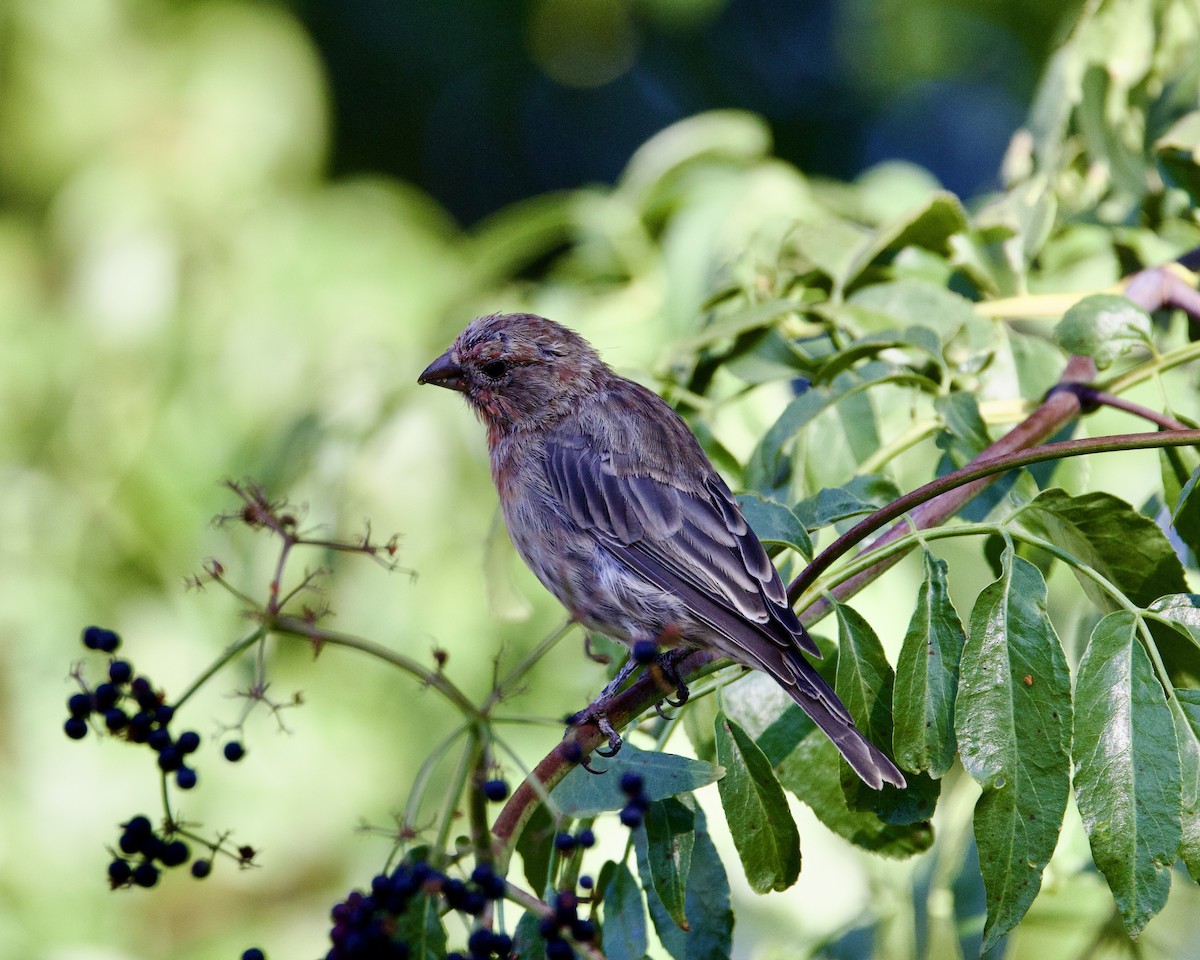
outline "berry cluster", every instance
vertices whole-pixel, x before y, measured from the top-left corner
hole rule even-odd
[[[622,808],[619,815],[621,823],[631,829],[635,828],[641,825],[649,805],[649,799],[644,792],[644,781],[641,775],[632,771],[628,771],[621,776],[620,789],[628,798],[626,806]]]
[[[554,845],[556,849],[565,854],[571,852],[577,847],[584,849],[590,849],[595,843],[596,837],[591,829],[583,828],[576,836],[564,831],[556,834],[554,840]]]
[[[573,940],[583,943],[592,941],[596,935],[596,927],[592,920],[578,917],[579,899],[572,891],[562,891],[553,898],[550,904],[554,912],[540,921],[538,929],[545,941],[545,955],[548,960],[572,960],[574,953],[568,941],[562,936],[568,932]]]
[[[184,840],[155,833],[148,816],[138,815],[126,822],[118,842],[120,853],[109,863],[108,876],[111,889],[134,886],[149,888],[155,886],[161,873],[160,867],[173,868],[185,864],[191,857],[190,849]],[[192,863],[192,874],[200,880],[211,872],[211,860],[199,859]]]
[[[448,908],[475,917],[482,915],[490,902],[503,898],[506,882],[488,865],[477,866],[468,882],[447,876],[423,861],[404,861],[390,874],[381,874],[373,878],[369,895],[356,890],[332,910],[333,927],[330,934],[333,945],[325,960],[408,960],[409,945],[395,938],[397,921],[418,894],[440,895]],[[506,937],[484,931],[472,937],[471,958],[508,957],[512,942]]]
[[[107,679],[89,690],[80,677],[82,691],[69,697],[67,702],[68,718],[63,728],[69,738],[79,740],[88,733],[90,719],[94,716],[112,734],[121,736],[133,743],[146,743],[157,755],[158,766],[165,773],[173,773],[178,787],[187,791],[195,786],[198,778],[195,770],[187,764],[186,758],[200,746],[200,735],[194,731],[186,731],[174,738],[168,728],[175,712],[146,676],[136,676],[132,664],[124,659],[112,659],[108,666]],[[120,646],[120,638],[114,631],[90,625],[82,632],[84,647],[112,654]]]

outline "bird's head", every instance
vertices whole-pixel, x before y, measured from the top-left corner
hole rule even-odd
[[[593,348],[578,334],[554,322],[533,314],[494,314],[473,320],[458,336],[448,350],[430,364],[418,378],[420,384],[434,384],[461,392],[489,427],[501,429],[543,422],[568,412],[585,396],[593,391],[608,370]]]

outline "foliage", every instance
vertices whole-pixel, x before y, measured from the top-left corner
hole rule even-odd
[[[203,446],[281,489],[316,490],[312,517],[245,484],[229,521],[272,538],[265,556],[226,529],[219,544],[234,559],[208,562],[192,584],[223,589],[253,627],[204,666],[172,666],[170,706],[197,709],[213,680],[237,671],[243,706],[232,729],[297,702],[267,694],[276,677],[305,671],[313,688],[360,682],[329,661],[334,650],[354,650],[415,678],[425,692],[402,745],[376,713],[353,717],[373,746],[413,754],[415,763],[363,922],[393,923],[429,957],[502,920],[524,956],[563,955],[688,958],[729,956],[736,909],[726,836],[752,890],[783,890],[798,880],[804,841],[790,794],[847,844],[892,858],[923,858],[909,876],[917,932],[902,943],[902,910],[883,903],[825,952],[842,956],[865,930],[881,956],[1044,950],[1056,937],[1101,943],[1113,930],[1065,906],[1093,889],[1094,873],[1060,838],[1079,824],[1110,893],[1119,936],[1138,936],[1158,913],[1200,875],[1200,635],[1195,434],[1198,323],[1160,295],[1187,270],[1119,279],[1200,246],[1195,210],[1196,8],[1183,0],[1126,0],[1091,6],[1054,60],[1026,129],[1013,138],[1003,192],[969,209],[912,167],[881,167],[854,184],[819,183],[772,159],[764,126],[744,113],[705,114],[668,129],[637,151],[618,185],[549,197],[504,212],[463,238],[403,191],[358,182],[191,223],[212,210],[181,195],[174,221],[149,197],[183,273],[163,327],[120,328],[94,290],[71,307],[34,283],[29,298],[55,319],[100,326],[114,385],[123,365],[181,340],[189,318],[208,352],[231,365],[214,379],[168,363],[134,398],[156,410],[146,439],[104,432],[122,409],[97,383],[76,409],[64,376],[14,394],[6,413],[27,467],[7,469],[46,503],[73,503],[60,523],[120,526],[131,547],[113,557],[100,534],[74,559],[92,580],[90,608],[137,623],[112,597],[134,557],[139,589],[151,593],[197,542],[168,534],[193,508],[211,471],[191,453],[204,422],[180,421],[184,398],[201,394],[224,429],[238,417],[249,380],[297,378],[312,388],[305,408],[262,399],[239,435]],[[357,592],[314,594],[316,563],[350,579],[346,556],[420,560],[481,536],[489,512],[449,478],[484,468],[426,420],[404,433],[421,514],[445,517],[398,546],[369,536],[345,542],[310,525],[360,508],[371,480],[331,480],[359,448],[382,461],[396,407],[390,369],[325,382],[313,370],[355,370],[364,343],[405,358],[414,376],[439,335],[393,327],[397,309],[452,313],[481,302],[530,308],[609,337],[659,321],[673,345],[656,378],[730,479],[785,573],[818,555],[794,590],[807,623],[833,611],[839,636],[820,665],[863,727],[912,774],[908,790],[871,793],[846,776],[831,745],[768,680],[695,660],[691,702],[661,718],[652,675],[621,694],[631,742],[594,777],[575,765],[600,741],[594,730],[525,729],[516,698],[543,670],[580,670],[529,624],[486,630],[462,612],[471,594],[459,578],[418,622],[473,641],[427,658],[409,643],[366,640],[398,629]],[[1032,448],[1034,456],[942,514],[917,503],[869,551],[838,562],[901,492],[934,480],[936,493],[956,489],[954,469]],[[32,397],[60,412],[72,433],[112,438],[77,481],[35,430]],[[164,767],[161,839],[181,838],[246,864],[245,846],[181,813]],[[1102,437],[1125,430],[1127,411],[1152,417],[1163,429],[1113,443],[1127,452],[1084,460],[1084,429]],[[491,554],[495,608],[519,610],[502,543]],[[401,261],[435,279],[419,293],[371,280]],[[537,720],[555,716],[584,685],[565,680],[538,698]],[[391,911],[383,898],[418,871],[424,897]],[[1070,352],[1090,386],[1051,393]],[[522,781],[498,810],[488,806],[484,785],[501,777]],[[218,290],[209,273],[223,243],[241,252]],[[899,585],[887,601],[849,595],[874,579]],[[121,628],[128,648],[150,652],[153,630]],[[297,281],[281,302],[260,274],[277,272]],[[90,352],[66,343],[57,361],[85,370]],[[351,304],[364,310],[349,341],[335,318]],[[104,191],[80,179],[73,202],[101,203]],[[323,337],[306,352],[286,334],[292,325]],[[361,236],[379,218],[386,256]],[[296,646],[321,657],[315,670],[297,665]],[[206,821],[238,817],[210,800]],[[20,221],[12,244],[38,251]],[[303,812],[305,831],[328,812],[318,805]],[[285,149],[252,170],[277,172]],[[883,568],[918,549],[918,565]],[[82,617],[78,600],[50,617]],[[75,670],[90,698],[99,688]],[[139,464],[159,456],[161,475]],[[302,550],[315,566],[293,569]]]

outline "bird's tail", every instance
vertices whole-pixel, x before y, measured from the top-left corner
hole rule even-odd
[[[906,780],[894,763],[857,728],[847,709],[831,687],[798,650],[786,658],[792,677],[778,678],[786,690],[803,710],[830,739],[858,776],[870,787],[877,790],[886,782],[900,788],[906,787]]]

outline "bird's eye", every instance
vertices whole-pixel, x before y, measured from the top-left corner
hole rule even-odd
[[[508,365],[506,361],[500,359],[496,359],[490,361],[482,366],[482,372],[489,378],[495,380],[502,378],[508,369]]]

